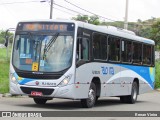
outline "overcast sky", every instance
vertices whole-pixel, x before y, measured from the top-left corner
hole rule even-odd
[[[12,28],[10,27],[15,27],[18,21],[25,20],[48,19],[49,17],[50,6],[49,1],[44,3],[38,2],[42,0],[0,0],[0,30],[3,29]],[[80,7],[99,15],[103,16],[110,19],[117,21],[117,20],[122,21],[124,20],[125,12],[125,4],[126,0],[67,0],[70,2],[75,4]],[[151,18],[152,17],[160,17],[160,0],[129,0],[129,4],[128,21],[137,21],[137,19],[146,20]],[[79,13],[72,12],[57,6],[58,5],[54,5],[53,14],[53,19],[61,18],[66,19],[70,19],[75,16]],[[67,3],[63,0],[54,0],[56,4],[60,5],[87,15],[92,15],[71,5]],[[10,4],[3,4],[5,3],[12,3]],[[23,3],[17,3],[19,2],[25,2]]]

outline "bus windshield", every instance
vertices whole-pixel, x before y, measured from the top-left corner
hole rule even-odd
[[[12,63],[13,61],[13,66],[17,68],[19,70],[30,71],[49,72],[56,72],[64,70],[70,67],[72,63],[73,42],[73,34],[58,33],[58,32],[53,35],[49,35],[45,34],[46,35],[38,34],[34,34],[30,32],[26,32],[26,34],[16,34],[15,39],[13,51],[13,58]]]

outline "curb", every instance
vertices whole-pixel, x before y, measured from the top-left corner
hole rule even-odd
[[[155,89],[160,92],[160,88],[159,89]]]
[[[5,97],[11,97],[11,94],[10,93],[6,93],[2,94],[0,92],[0,98]]]
[[[10,93],[6,93],[2,94],[0,92],[0,98],[7,97],[13,97],[17,98],[15,97],[20,98],[28,98],[28,96],[26,95],[20,96],[22,95],[11,95]]]
[[[9,93],[4,93],[2,97],[11,97],[11,94]]]

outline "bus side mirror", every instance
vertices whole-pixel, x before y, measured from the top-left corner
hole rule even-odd
[[[4,46],[5,45],[6,48],[8,45],[8,36],[6,36],[5,42]]]

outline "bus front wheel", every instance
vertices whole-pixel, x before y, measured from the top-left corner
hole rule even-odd
[[[35,103],[38,104],[45,104],[47,101],[47,99],[37,98],[33,98]]]
[[[81,99],[81,101],[82,107],[86,108],[90,108],[94,106],[96,101],[96,87],[94,83],[92,82],[90,86],[90,88],[88,94],[88,98],[86,99]]]

